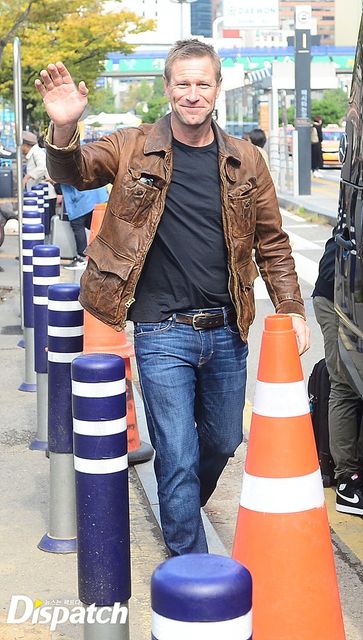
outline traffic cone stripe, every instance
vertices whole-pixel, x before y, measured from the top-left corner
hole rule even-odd
[[[71,353],[71,352],[67,353],[55,352],[48,351],[48,360],[52,362],[61,363],[69,363],[71,362],[83,352],[75,352]]]
[[[125,417],[113,420],[97,422],[85,421],[73,418],[73,429],[75,433],[88,436],[105,436],[118,434],[126,431],[127,427],[126,416]]]
[[[49,300],[49,305],[48,309],[51,311],[76,311],[83,310],[83,307],[81,305],[78,301],[70,301],[72,300],[67,301]]]
[[[196,640],[206,639],[211,640],[221,640],[224,634],[225,638],[229,640],[250,640],[252,637],[252,610],[246,614],[237,618],[225,621],[211,622],[188,622],[170,619],[160,615],[153,611],[152,614],[152,631],[153,637],[157,640]]]
[[[103,459],[99,460],[87,459],[74,456],[74,464],[75,470],[84,473],[95,474],[105,474],[121,472],[128,468],[128,458],[127,454],[117,458]]]
[[[261,415],[273,417],[293,417],[308,414],[310,410],[304,381],[291,382],[287,383],[276,383],[264,382],[257,380],[253,408],[254,413]]]
[[[321,479],[320,469],[319,468],[314,472],[300,477],[284,478],[268,478],[253,476],[246,472],[244,473],[240,503],[241,507],[254,511],[265,513],[274,513],[278,514],[295,513],[321,507],[324,505],[324,494]]]
[[[81,326],[68,326],[70,327],[62,326],[60,327],[48,325],[48,336],[57,337],[73,337],[80,336],[84,334],[84,329],[83,325]]]
[[[125,378],[122,379],[108,382],[79,382],[72,379],[72,394],[80,397],[95,398],[110,397],[119,395],[126,392]]]

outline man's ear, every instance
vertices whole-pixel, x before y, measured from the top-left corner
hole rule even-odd
[[[167,96],[169,96],[169,94],[170,88],[169,83],[165,75],[163,75],[164,89],[164,91]]]

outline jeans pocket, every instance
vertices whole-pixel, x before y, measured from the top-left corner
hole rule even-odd
[[[134,322],[134,333],[135,337],[145,336],[149,335],[150,336],[167,331],[171,327],[172,323],[172,319],[168,319],[160,322],[144,323],[146,322]]]
[[[238,336],[240,335],[240,332],[236,321],[226,325],[226,328],[229,333],[233,335]]]

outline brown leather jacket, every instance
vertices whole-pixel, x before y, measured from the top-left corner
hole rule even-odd
[[[86,250],[89,259],[87,268],[81,279],[80,303],[92,314],[118,331],[124,328],[128,309],[133,302],[137,283],[163,211],[165,200],[173,169],[172,138],[169,115],[154,124],[120,130],[94,143],[80,146],[77,134],[65,150],[51,146],[51,129],[48,135],[47,156],[49,174],[57,182],[69,183],[80,189],[95,188],[109,183],[113,185],[104,220],[98,235]],[[258,273],[253,257],[253,252],[273,303],[277,312],[304,314],[304,309],[287,235],[281,230],[281,218],[272,180],[265,163],[257,149],[248,142],[227,136],[217,125],[213,124],[218,145],[223,224],[225,239],[228,251],[229,289],[236,310],[241,339],[246,340],[255,312],[253,284]]]

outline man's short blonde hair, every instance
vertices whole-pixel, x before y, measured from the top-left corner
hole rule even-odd
[[[207,57],[211,59],[215,72],[217,84],[221,81],[221,60],[212,46],[196,39],[178,40],[173,47],[169,51],[166,59],[164,73],[167,82],[171,82],[171,71],[173,63],[178,59],[184,58]]]

